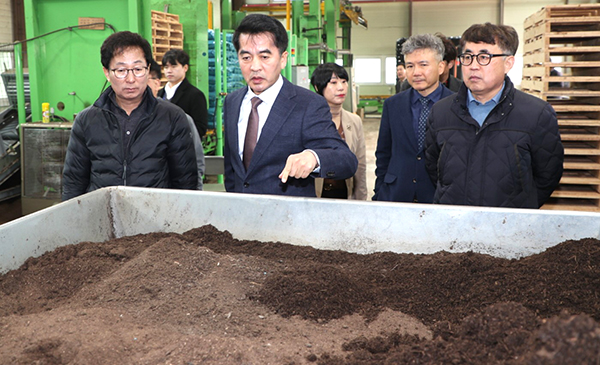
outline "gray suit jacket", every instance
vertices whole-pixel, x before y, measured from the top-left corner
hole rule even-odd
[[[334,179],[348,179],[356,173],[358,161],[347,145],[339,136],[332,121],[329,107],[323,97],[309,90],[293,85],[284,78],[284,84],[276,99],[259,137],[248,171],[244,167],[238,146],[238,127],[239,113],[247,88],[240,89],[228,95],[224,104],[224,145],[225,187],[227,191],[247,193],[315,197],[314,177],[326,177]],[[307,149],[313,150],[320,158],[320,171],[305,179],[290,178],[284,185],[278,177],[285,166],[289,155],[299,153]]]

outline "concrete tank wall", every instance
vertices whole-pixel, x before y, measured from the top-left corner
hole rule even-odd
[[[473,251],[507,258],[517,258],[537,253],[566,240],[600,236],[600,213],[531,210],[352,201],[193,191],[182,191],[125,187],[113,187],[99,190],[43,210],[0,226],[0,273],[17,268],[29,257],[36,257],[59,246],[86,241],[101,242],[112,238],[159,231],[180,233],[207,224],[229,231],[235,238],[248,240],[277,241],[323,249],[345,250],[349,252],[364,253],[387,251],[399,253],[432,253],[440,251],[459,252]]]

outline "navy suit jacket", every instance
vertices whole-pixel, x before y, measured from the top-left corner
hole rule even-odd
[[[284,78],[284,84],[276,99],[262,130],[247,171],[243,164],[238,146],[238,122],[241,105],[248,88],[243,88],[233,92],[226,97],[224,105],[224,145],[225,187],[227,191],[260,194],[273,194],[293,196],[315,197],[314,177],[325,177],[335,179],[348,179],[356,173],[358,161],[347,145],[339,136],[331,117],[330,108],[323,97],[311,91],[294,85]],[[286,183],[282,183],[278,176],[284,168],[289,155],[298,153],[311,148],[320,158],[320,173],[314,173],[306,179],[297,179],[290,177]]]
[[[418,148],[415,130],[413,126],[413,118],[410,104],[412,87],[387,99],[384,103],[376,151],[376,172],[375,193],[372,200],[385,201],[431,203],[433,199],[435,188],[425,168],[424,150]],[[442,85],[441,99],[454,93]]]

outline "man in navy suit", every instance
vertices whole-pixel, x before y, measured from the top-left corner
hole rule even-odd
[[[315,197],[314,177],[345,179],[353,176],[357,168],[357,159],[337,132],[330,113],[330,108],[323,97],[306,89],[293,85],[280,74],[286,64],[288,39],[287,33],[281,22],[265,15],[252,14],[245,17],[234,34],[233,42],[237,52],[241,70],[248,87],[236,91],[227,96],[224,106],[224,118],[225,140],[224,144],[225,188],[230,192]]]
[[[424,145],[426,123],[429,111],[434,103],[453,93],[439,82],[439,78],[444,70],[444,46],[439,37],[429,34],[411,36],[403,45],[401,50],[404,56],[407,77],[412,87],[387,99],[384,104],[376,152],[376,179],[373,200],[384,201],[432,203],[435,188],[425,168]]]

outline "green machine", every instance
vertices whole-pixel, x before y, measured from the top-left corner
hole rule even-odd
[[[309,0],[307,13],[303,1],[292,1],[292,35],[297,39],[296,64],[308,65],[311,73],[320,64],[326,62],[334,62],[338,59],[342,58],[344,67],[352,67],[351,48],[350,42],[352,22],[367,29],[367,22],[362,16],[361,8],[352,5],[348,0]],[[337,43],[341,37],[341,44]]]
[[[26,33],[28,39],[26,43],[30,85],[32,121],[42,120],[41,107],[42,102],[49,102],[56,115],[72,121],[74,115],[94,102],[106,86],[100,58],[100,45],[113,32],[127,30],[141,34],[152,43],[151,10],[165,11],[164,2],[153,0],[82,0],[78,1],[66,0],[24,0]],[[171,0],[167,11],[179,15],[184,34],[184,48],[190,55],[191,63],[188,79],[206,94],[208,90],[207,34],[208,24],[207,2],[203,1]],[[16,57],[20,57],[20,52],[15,52]],[[25,107],[19,104],[20,109]]]
[[[337,59],[342,58],[344,67],[352,67],[352,59],[350,51],[350,39],[352,23],[367,28],[367,22],[362,16],[360,7],[353,6],[348,0],[319,0],[297,1],[290,1],[291,10],[290,43],[288,49],[288,67],[282,72],[290,80],[291,67],[299,65],[309,66],[310,75],[319,64],[326,62],[336,62]],[[267,5],[245,5],[238,11],[229,14],[229,10],[223,12],[227,15],[223,21],[229,24],[237,24],[247,12],[268,12],[273,16],[281,18],[282,12],[286,10],[284,3],[272,3]],[[341,45],[337,40],[341,38]],[[225,4],[229,0],[223,0]]]

